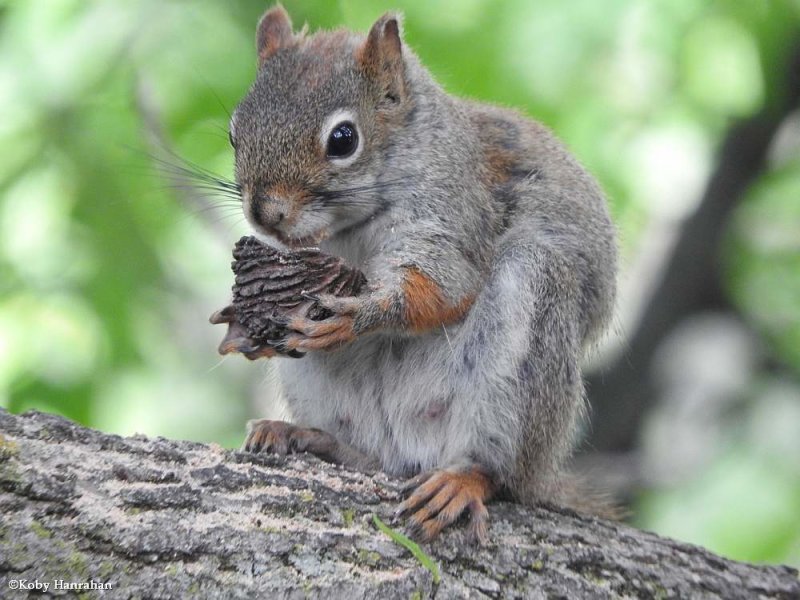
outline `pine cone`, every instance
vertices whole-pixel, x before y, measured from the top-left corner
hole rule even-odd
[[[293,252],[283,252],[262,243],[253,237],[243,237],[234,246],[232,268],[236,280],[232,288],[233,298],[231,305],[215,313],[210,319],[213,324],[228,323],[228,331],[219,348],[220,353],[239,352],[251,353],[280,340],[290,333],[283,324],[290,316],[301,315],[314,320],[322,320],[332,315],[331,311],[321,308],[305,295],[332,294],[343,297],[358,295],[366,285],[366,279],[360,271],[348,267],[342,259],[309,248]],[[294,357],[302,357],[303,353],[292,351],[285,354]]]

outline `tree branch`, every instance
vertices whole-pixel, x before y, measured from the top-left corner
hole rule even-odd
[[[749,565],[724,559],[701,549],[621,525],[550,508],[531,509],[500,502],[491,505],[490,545],[478,549],[466,542],[464,527],[455,529],[424,548],[441,569],[441,581],[406,549],[373,527],[373,513],[388,523],[398,498],[398,485],[381,474],[373,477],[346,471],[305,456],[283,459],[224,450],[218,446],[143,437],[124,438],[87,429],[56,416],[35,412],[17,416],[0,409],[0,594],[9,598],[12,581],[109,583],[115,597],[182,598],[327,597],[334,598],[485,597],[504,598],[541,597],[595,598],[616,597],[798,598],[800,590],[796,571],[787,567]]]

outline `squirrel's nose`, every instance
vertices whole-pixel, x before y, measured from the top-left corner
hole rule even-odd
[[[278,210],[273,207],[269,207],[262,211],[262,215],[263,219],[267,224],[271,226],[275,226],[279,224],[284,218],[284,213]]]
[[[260,222],[265,226],[274,227],[278,226],[285,218],[288,211],[288,206],[286,206],[286,201],[280,198],[270,197],[259,197],[256,202],[255,211]]]

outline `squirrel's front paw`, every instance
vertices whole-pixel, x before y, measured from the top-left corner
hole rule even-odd
[[[398,516],[415,511],[409,518],[412,534],[423,541],[429,541],[437,537],[443,528],[455,522],[466,510],[469,514],[470,520],[469,532],[472,538],[482,544],[488,540],[487,526],[488,522],[488,512],[484,503],[493,495],[495,487],[489,475],[479,467],[474,466],[467,469],[458,471],[436,470],[423,473],[409,480],[404,487],[405,492],[413,490],[407,499],[399,505],[396,514]]]
[[[315,320],[302,316],[294,316],[287,319],[282,323],[291,332],[286,336],[272,345],[281,351],[330,350],[338,348],[354,340],[359,333],[357,325],[358,316],[367,304],[363,298],[357,297],[348,297],[342,298],[327,294],[319,296],[308,295],[307,298],[314,301],[318,309],[332,313],[329,317],[319,320]]]
[[[315,321],[302,317],[294,317],[287,321],[287,327],[291,332],[281,340],[269,343],[281,351],[333,350],[351,342],[356,336],[354,332],[354,319],[350,316],[335,316],[319,321]]]
[[[334,436],[320,429],[298,427],[283,421],[261,419],[248,422],[248,433],[243,447],[244,451],[256,453],[261,452],[270,453],[284,456],[290,453],[308,452],[324,458],[332,456],[338,442]]]

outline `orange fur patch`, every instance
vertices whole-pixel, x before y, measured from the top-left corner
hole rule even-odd
[[[283,184],[277,184],[272,186],[271,186],[265,190],[268,195],[274,197],[283,198],[289,201],[294,202],[302,203],[306,202],[310,199],[310,195],[307,190],[301,187]]]
[[[511,152],[498,146],[487,146],[485,152],[486,164],[485,169],[482,177],[487,185],[492,186],[501,185],[509,180],[511,170],[518,160]]]
[[[432,329],[461,320],[468,311],[474,301],[474,296],[469,296],[454,305],[448,302],[440,286],[415,266],[407,269],[403,285],[403,289],[405,300],[405,318],[408,325],[415,331],[424,331]]]
[[[481,179],[490,187],[501,185],[509,180],[512,168],[519,162],[519,154],[510,149],[503,146],[503,132],[498,129],[497,120],[487,115],[479,114],[475,118],[476,123],[483,133],[485,139],[483,147],[485,155],[484,167],[481,173]]]

